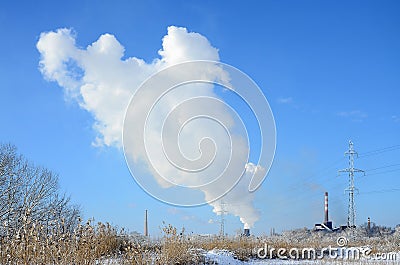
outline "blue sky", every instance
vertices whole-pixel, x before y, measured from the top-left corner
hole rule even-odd
[[[149,208],[150,230],[155,235],[159,233],[159,227],[164,221],[197,233],[217,233],[219,224],[209,224],[208,219],[217,219],[210,206],[191,208],[174,208],[150,197],[138,187],[130,175],[122,151],[112,147],[92,147],[96,133],[92,126],[94,121],[92,114],[80,108],[76,102],[68,99],[57,83],[46,81],[39,69],[40,54],[36,48],[41,33],[71,27],[76,33],[77,46],[84,48],[94,42],[104,33],[111,33],[125,48],[125,57],[139,57],[150,63],[158,54],[168,26],[175,25],[205,36],[219,51],[220,60],[241,69],[257,83],[268,99],[275,117],[277,132],[277,148],[274,164],[262,187],[257,191],[255,205],[263,213],[253,229],[257,234],[268,233],[273,226],[277,231],[299,227],[311,227],[323,218],[323,191],[329,191],[331,218],[338,225],[346,222],[347,198],[343,192],[347,184],[347,176],[337,176],[337,170],[347,167],[347,161],[343,155],[351,138],[361,156],[356,161],[356,167],[367,170],[367,176],[355,178],[360,193],[356,200],[358,224],[365,222],[368,216],[376,223],[393,226],[399,223],[399,217],[394,207],[400,196],[399,163],[400,148],[400,91],[400,4],[396,1],[265,1],[261,3],[254,1],[122,1],[117,4],[107,1],[70,1],[66,3],[43,1],[39,4],[26,1],[9,1],[0,3],[1,58],[0,63],[0,92],[2,120],[0,130],[0,141],[14,143],[23,154],[36,163],[48,167],[59,174],[61,188],[71,195],[73,201],[82,205],[86,218],[91,217],[142,232],[143,212]],[[239,218],[228,216],[226,228],[229,233],[242,228]],[[362,153],[397,146],[362,157]]]

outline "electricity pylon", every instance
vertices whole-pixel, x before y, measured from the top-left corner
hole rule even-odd
[[[225,209],[225,207],[226,203],[225,203],[221,200],[220,202],[220,206],[221,210],[217,212],[221,213],[220,214],[220,236],[223,237],[225,236],[225,232],[224,228],[225,224],[225,215],[227,212]]]
[[[349,144],[349,150],[344,153],[349,156],[349,167],[345,169],[341,170],[339,170],[339,173],[344,172],[348,172],[349,178],[349,186],[346,190],[349,194],[348,216],[347,221],[347,227],[351,228],[355,228],[356,222],[356,213],[354,195],[354,191],[359,189],[355,189],[354,180],[354,175],[355,173],[359,173],[361,172],[365,174],[365,171],[358,169],[354,168],[354,158],[355,154],[358,158],[358,154],[354,149],[352,141],[350,139]]]

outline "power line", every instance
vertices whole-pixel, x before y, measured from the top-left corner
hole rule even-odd
[[[395,170],[391,170],[380,172],[370,174],[366,174],[366,176],[370,176],[383,174],[390,173],[398,171],[400,171],[400,169],[393,169]]]
[[[291,191],[299,189],[303,186],[301,185],[305,183],[310,183],[312,180],[321,179],[322,173],[324,173],[332,169],[341,162],[343,161],[344,157],[343,157],[339,159],[330,164],[329,165],[318,170],[315,173],[309,174],[306,178],[302,178],[298,181],[293,183],[291,187],[288,188],[291,190]],[[333,180],[332,178],[328,178],[323,182],[325,183]]]
[[[294,183],[289,187],[287,187],[291,190],[297,190],[301,189],[301,184],[308,183],[312,180],[316,179],[321,178],[322,174],[323,173],[328,171],[338,164],[343,161],[344,157],[343,157],[339,159],[318,170],[315,173],[308,175],[308,177],[300,179],[299,181]],[[363,153],[356,158],[371,156],[373,155],[382,153],[395,150],[400,149],[400,145],[395,145],[387,147],[386,147],[373,150]],[[382,167],[365,170],[367,172],[394,166],[396,165],[400,165],[400,164],[394,164],[392,165],[384,166]],[[330,182],[331,181],[335,179],[331,177],[330,178],[324,179],[324,183]],[[387,171],[381,173],[367,174],[368,176],[373,175],[387,173]]]
[[[365,171],[367,172],[376,170],[386,168],[400,165],[400,163],[398,163],[396,164],[387,165],[380,167],[374,168],[366,170]]]
[[[327,184],[329,182],[335,181],[336,177],[330,177],[324,178],[323,175],[328,172],[345,159],[343,157],[332,162],[321,168],[314,173],[310,174],[305,178],[301,178],[293,183],[288,187],[291,191],[296,190],[300,190],[304,188],[304,184],[312,184],[312,181],[318,179],[323,179],[323,184]],[[294,205],[298,203],[304,203],[304,201],[318,196],[320,195],[316,192],[303,192],[296,197],[286,198],[271,198],[275,204],[279,204],[283,203],[286,205]],[[363,153],[362,152],[362,156],[370,156],[376,154],[392,151],[400,149],[400,145],[394,145],[389,147],[381,148]],[[392,167],[400,165],[400,163],[394,164],[373,168],[365,171],[369,172]],[[375,172],[371,174],[363,175],[368,176],[382,174],[390,172],[399,171],[400,169],[395,169],[389,171],[379,172]],[[343,185],[339,183],[329,188],[336,190],[338,186]],[[285,212],[282,208],[281,212]],[[290,211],[287,207],[286,210]],[[354,187],[355,191],[357,189]],[[364,192],[360,194],[365,194]],[[372,193],[376,193],[375,191]]]
[[[377,190],[369,191],[360,193],[358,194],[363,195],[375,193],[383,193],[396,192],[400,191],[400,188],[393,188],[391,189],[387,189]]]
[[[367,157],[369,156],[378,155],[386,152],[393,151],[400,149],[400,145],[394,145],[392,146],[391,146],[374,150],[363,153],[359,155],[359,158]]]

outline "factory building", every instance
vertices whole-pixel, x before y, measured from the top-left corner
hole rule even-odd
[[[248,228],[244,228],[244,231],[243,236],[249,237],[250,235],[250,229]]]
[[[329,221],[328,210],[328,192],[325,192],[324,209],[324,221],[323,223],[319,223],[315,224],[314,229],[317,230],[333,231],[334,229],[332,225],[332,221]]]

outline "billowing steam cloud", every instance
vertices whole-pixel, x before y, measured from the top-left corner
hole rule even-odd
[[[91,113],[95,120],[93,127],[99,133],[93,144],[97,146],[110,146],[121,147],[124,115],[130,98],[143,81],[160,70],[178,63],[194,60],[208,60],[219,61],[218,50],[212,46],[205,37],[197,33],[188,32],[185,28],[170,26],[167,35],[163,37],[162,48],[159,52],[160,58],[156,58],[150,63],[135,57],[124,59],[124,48],[113,35],[107,34],[102,35],[99,39],[84,49],[78,47],[75,42],[76,36],[70,29],[59,29],[53,32],[42,33],[36,47],[41,54],[40,69],[44,77],[51,81],[56,81],[65,91],[67,97],[76,100],[81,108]],[[250,163],[238,157],[232,157],[238,160],[236,170],[245,172],[244,176],[232,190],[224,196],[224,210],[238,217],[246,226],[252,227],[259,217],[259,213],[253,206],[254,194],[247,191],[252,174],[265,174],[265,168]],[[155,126],[150,126],[147,134],[155,149],[148,151],[153,152],[155,157],[159,153],[156,148],[160,146],[157,142],[157,138],[151,139],[152,135],[159,135],[160,125],[156,118],[168,113],[168,109],[175,107],[177,103],[196,96],[209,96],[216,97],[212,85],[194,86],[172,93],[160,103],[165,105],[155,109],[155,114],[149,119],[154,121]],[[188,126],[182,134],[182,151],[188,157],[195,158],[198,154],[199,148],[192,143],[199,143],[206,132],[215,129],[208,123],[200,123],[193,126]],[[226,124],[233,126],[236,121],[225,107],[217,109]],[[243,135],[235,135],[234,144],[243,153],[249,152]],[[174,172],[167,173],[179,177],[178,184],[183,183],[196,186],[196,179],[188,179],[185,174],[178,174]],[[148,162],[141,153],[132,153],[131,159],[145,163],[144,168],[151,172]],[[199,189],[203,194],[205,201],[219,190],[203,188]],[[221,212],[221,204],[218,200],[210,203],[214,208],[215,213]],[[157,183],[164,189],[168,189],[166,182],[161,179],[156,179]],[[217,79],[226,80],[223,72],[214,71]],[[224,131],[214,133],[213,137],[223,139]],[[162,169],[165,161],[156,157],[157,162]],[[153,104],[144,98],[142,104]],[[226,188],[222,185],[216,188]]]

